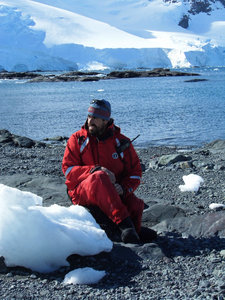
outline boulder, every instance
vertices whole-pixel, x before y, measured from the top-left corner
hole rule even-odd
[[[28,148],[30,148],[35,145],[35,141],[29,138],[20,136],[16,136],[12,138],[15,145],[16,146]]]
[[[184,14],[178,24],[180,26],[185,29],[187,29],[189,26],[189,16],[188,16]]]
[[[1,143],[3,144],[7,143],[12,142],[12,137],[9,131],[5,130],[0,130],[0,145]]]
[[[179,166],[179,167],[183,169],[187,168],[191,168],[195,166],[191,163],[192,157],[180,154],[169,154],[167,155],[162,155],[162,156],[151,159],[149,163],[149,169],[157,169],[163,167],[167,167],[172,165],[176,163],[180,163]]]
[[[159,158],[158,163],[159,167],[162,166],[168,166],[177,162],[191,161],[189,160],[193,159],[189,156],[184,155],[180,154],[174,154],[170,155],[164,155]]]
[[[64,144],[68,141],[69,137],[65,136],[57,136],[53,137],[45,138],[44,141],[49,142],[53,144],[56,143],[56,144],[58,143],[62,143]]]
[[[43,198],[43,206],[49,206],[55,204],[66,206],[70,206],[71,202],[67,197],[65,181],[64,177],[60,177],[36,176],[16,174],[9,176],[0,176],[0,182],[11,187],[15,187],[21,190],[31,192]]]
[[[223,210],[218,212],[209,213],[202,215],[193,216],[185,217],[176,217],[172,219],[167,219],[156,225],[152,228],[158,232],[173,232],[175,231],[185,236],[192,236],[196,238],[207,238],[215,236],[219,236],[221,238],[225,238],[225,215]]]
[[[3,256],[1,256],[0,259],[0,273],[6,273],[7,271],[8,270],[6,264],[5,266],[5,261]]]
[[[34,146],[40,147],[44,147],[47,146],[43,143],[36,141],[33,140],[29,138],[12,134],[7,130],[3,129],[1,130],[0,131],[0,145],[4,146],[5,145],[18,146],[16,147],[30,148]]]
[[[225,154],[225,140],[217,139],[219,140],[216,140],[206,145],[205,148],[210,152],[214,154]]]
[[[143,212],[142,223],[145,224],[150,225],[148,224],[154,225],[161,222],[165,220],[169,220],[177,217],[181,217],[185,216],[185,212],[181,208],[170,205],[156,204],[152,206],[151,206]]]
[[[7,130],[4,129],[0,130],[0,145],[12,145],[14,144],[13,137],[13,135]]]

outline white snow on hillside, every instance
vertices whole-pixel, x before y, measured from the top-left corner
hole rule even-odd
[[[90,0],[81,1],[59,0],[19,0],[0,0],[0,69],[20,71],[33,70],[58,70],[91,69],[100,67],[113,69],[126,68],[179,67],[202,66],[220,66],[225,65],[225,37],[224,33],[225,27],[225,9],[220,2],[216,2],[210,15],[205,14],[192,15],[187,29],[178,26],[180,19],[189,8],[189,3],[181,1],[174,3],[157,0],[150,1],[146,0],[131,0],[127,1],[117,0],[98,1]]]

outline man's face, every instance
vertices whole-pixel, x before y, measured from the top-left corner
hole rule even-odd
[[[104,133],[106,126],[108,122],[109,121],[103,120],[104,119],[94,117],[90,115],[88,115],[87,121],[88,129],[89,133],[94,136],[100,136]]]

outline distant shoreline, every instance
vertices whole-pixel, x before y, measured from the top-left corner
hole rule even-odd
[[[9,146],[14,146],[18,147],[27,148],[47,146],[65,146],[69,136],[61,136],[61,135],[43,138],[44,139],[37,139],[23,135],[19,134],[12,133],[6,129],[0,128],[0,147]],[[164,143],[158,144],[151,143],[145,144],[133,144],[136,149],[142,150],[151,148],[154,149],[160,148],[165,149],[177,149],[181,151],[184,150],[191,151],[205,147],[208,145],[217,141],[225,141],[222,137],[218,139],[215,139],[211,141],[206,141],[199,144],[200,145],[194,144],[189,144],[185,145],[181,144],[168,144]]]
[[[64,73],[63,71],[60,75],[50,74],[44,75],[39,72],[10,72],[4,71],[0,72],[0,79],[15,79],[22,80],[26,79],[29,83],[40,82],[64,82],[77,81],[84,82],[104,80],[113,79],[134,78],[159,77],[166,77],[189,76],[201,76],[197,73],[192,73],[178,71],[174,71],[169,69],[161,68],[156,68],[151,70],[137,71],[130,70],[118,71],[113,71],[107,74],[99,72],[87,72],[73,71]],[[196,82],[200,79],[195,79]]]

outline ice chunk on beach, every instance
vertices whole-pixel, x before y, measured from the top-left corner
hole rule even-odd
[[[197,192],[199,190],[201,183],[205,182],[204,181],[202,177],[198,175],[194,174],[190,174],[182,177],[185,184],[183,185],[179,185],[179,189],[183,192],[188,191],[193,192]]]
[[[4,257],[7,266],[21,266],[43,273],[55,271],[60,267],[70,265],[66,259],[69,255],[76,254],[84,256],[97,254],[103,251],[110,251],[112,248],[112,243],[108,238],[106,234],[100,227],[92,216],[85,208],[78,206],[63,207],[55,204],[49,207],[42,207],[42,198],[32,193],[26,192],[0,184],[0,256]]]
[[[210,209],[215,210],[225,208],[225,205],[220,203],[211,203],[209,206]]]
[[[66,275],[64,279],[63,284],[67,285],[68,284],[93,284],[98,282],[106,275],[105,271],[98,271],[88,267],[84,268],[80,268],[72,271],[67,274]]]

